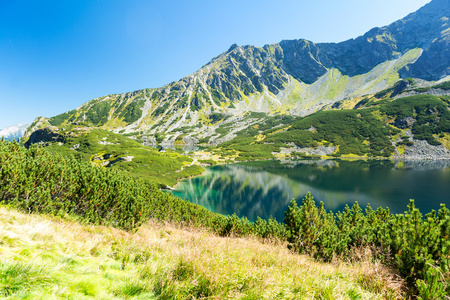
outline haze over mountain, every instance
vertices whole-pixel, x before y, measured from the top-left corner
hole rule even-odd
[[[232,124],[235,132],[253,124],[245,117],[247,112],[279,113],[304,116],[316,111],[324,106],[341,100],[375,93],[392,85],[401,78],[412,77],[428,81],[438,81],[450,75],[449,24],[450,0],[433,0],[419,10],[392,24],[381,28],[374,28],[362,36],[339,43],[316,43],[305,40],[286,40],[262,47],[232,45],[227,51],[216,57],[195,73],[157,89],[145,89],[123,94],[114,94],[94,99],[71,111],[49,119],[49,124],[56,125],[77,122],[131,135],[138,135],[144,140],[152,143],[163,141],[172,142],[181,138],[186,142],[194,142],[211,137],[220,122]],[[232,129],[229,135],[217,142],[231,139],[234,133]],[[41,119],[32,129],[48,122]]]
[[[27,127],[31,124],[25,123],[27,124],[19,124],[15,125],[2,129],[0,129],[0,138],[3,138],[10,141],[16,140],[17,142],[23,136],[26,131]]]

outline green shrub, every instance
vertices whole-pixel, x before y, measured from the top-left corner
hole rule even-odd
[[[396,100],[380,108],[380,112],[392,118],[393,117],[396,121],[408,117],[416,119],[411,129],[415,139],[425,140],[432,145],[440,145],[441,143],[435,139],[433,135],[445,132],[450,132],[450,113],[446,104],[442,100],[437,97],[428,95],[419,95],[417,96],[407,97]]]
[[[273,238],[282,239],[284,232],[284,226],[274,220],[264,221],[264,232],[258,224],[236,216],[225,216],[211,212],[202,206],[191,203],[159,190],[154,185],[131,176],[125,172],[108,168],[93,167],[89,162],[80,161],[71,156],[63,156],[49,151],[45,148],[35,147],[25,148],[16,143],[0,141],[0,203],[10,205],[30,213],[45,213],[63,216],[72,215],[84,222],[95,224],[109,225],[128,230],[132,230],[151,218],[162,221],[168,221],[177,224],[189,224],[194,226],[207,228],[223,236],[231,235],[236,236],[260,235],[266,238]],[[192,166],[193,170],[188,168],[176,174],[183,176],[188,176],[199,173],[201,166]]]
[[[357,203],[350,209],[347,205],[343,212],[334,213],[326,213],[322,202],[317,208],[311,194],[308,193],[299,208],[294,199],[285,214],[286,234],[290,249],[297,252],[310,254],[319,259],[329,261],[335,256],[344,257],[351,255],[353,249],[360,247],[369,247],[380,252],[379,257],[383,262],[395,268],[406,281],[411,290],[411,294],[417,294],[423,299],[439,299],[450,292],[450,212],[443,204],[437,214],[433,211],[424,217],[415,206],[413,199],[408,206],[408,211],[399,215],[390,215],[389,210],[379,208],[375,211],[368,205],[364,214]]]
[[[100,101],[102,102],[97,102],[94,104],[87,110],[86,115],[86,121],[91,122],[95,125],[97,126],[101,126],[105,124],[108,120],[109,115],[111,108],[112,107],[110,102],[106,101]]]
[[[61,125],[64,121],[73,121],[74,117],[75,113],[76,115],[76,110],[72,110],[59,115],[58,115],[49,119],[49,123],[53,125],[53,126],[57,126]],[[31,128],[33,127],[32,125]]]
[[[446,81],[446,82],[433,86],[433,88],[438,88],[446,90],[450,90],[450,81]]]
[[[208,117],[208,118],[211,122],[213,124],[217,123],[223,120],[226,116],[226,115],[222,113],[214,112],[215,113],[211,113]]]
[[[43,148],[33,147],[27,150],[16,143],[11,143],[0,141],[0,203],[11,205],[27,212],[46,213],[58,215],[74,215],[87,222],[95,224],[105,224],[129,230],[135,228],[150,218],[211,227],[211,218],[216,215],[204,208],[159,191],[154,185],[132,177],[122,171],[93,167],[90,163],[77,160],[71,156],[64,157],[50,152]]]

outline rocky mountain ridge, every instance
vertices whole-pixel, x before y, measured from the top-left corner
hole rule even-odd
[[[309,115],[325,106],[347,99],[373,94],[391,86],[401,78],[413,77],[429,81],[438,81],[450,75],[450,54],[448,45],[450,0],[433,0],[419,10],[388,26],[372,29],[363,36],[339,43],[315,43],[305,40],[283,41],[279,43],[262,47],[232,45],[226,52],[214,58],[197,72],[157,89],[145,89],[123,94],[115,94],[93,99],[74,110],[46,120],[56,126],[73,123],[82,123],[139,138],[143,143],[196,143],[200,142],[219,143],[233,138],[235,133],[258,123],[250,118],[250,112],[265,113],[261,116],[263,123],[266,115],[287,114],[301,116]],[[219,127],[230,126],[227,134],[211,138]]]

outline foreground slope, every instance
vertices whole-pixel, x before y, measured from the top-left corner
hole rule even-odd
[[[235,216],[225,216],[211,212],[201,206],[184,201],[169,194],[161,192],[152,185],[121,172],[94,167],[87,163],[77,161],[70,157],[60,156],[42,148],[32,147],[28,150],[15,143],[0,141],[0,202],[28,213],[49,214],[67,219],[75,219],[89,224],[106,225],[127,230],[134,231],[151,219],[183,226],[191,226],[212,231],[221,236],[258,237],[271,241],[287,241],[289,249],[301,253],[307,253],[318,259],[331,262],[337,258],[360,259],[355,251],[364,253],[369,249],[376,250],[375,257],[396,270],[406,281],[409,295],[448,294],[449,282],[448,268],[450,243],[447,238],[450,231],[450,211],[442,205],[438,212],[433,211],[425,215],[425,222],[412,199],[405,214],[390,215],[389,209],[378,208],[375,212],[368,204],[364,213],[358,203],[335,214],[324,209],[323,202],[318,207],[309,192],[305,197],[300,208],[293,199],[285,213],[284,224],[279,223],[271,218],[267,221],[259,218],[254,222]],[[18,270],[14,266],[5,270],[7,282],[19,274],[19,281],[23,278],[21,265]],[[131,258],[126,253],[125,264]],[[375,283],[379,290],[384,284]]]
[[[145,224],[134,234],[107,227],[86,226],[43,216],[29,215],[0,207],[0,253],[0,295],[6,299],[183,299],[209,298],[232,299],[292,299],[317,297],[323,299],[393,299],[400,294],[401,285],[382,265],[365,262],[354,264],[327,264],[315,262],[307,257],[290,253],[284,245],[264,244],[254,238],[221,238],[202,231],[152,223]]]
[[[263,112],[271,114],[286,113],[303,116],[311,113],[327,104],[346,99],[375,93],[394,84],[399,78],[413,77],[429,81],[437,81],[449,75],[450,52],[448,44],[450,5],[449,0],[434,0],[417,11],[388,26],[373,29],[361,37],[338,43],[316,43],[304,40],[291,40],[261,47],[232,45],[230,49],[212,60],[195,73],[160,88],[142,90],[121,94],[114,94],[94,99],[73,110],[49,119],[50,124],[58,126],[73,122],[82,122],[120,133],[133,133],[146,142],[151,143],[182,141],[186,143],[196,143],[203,139],[211,143],[217,143],[231,139],[232,135],[224,136],[222,140],[210,140],[211,135],[219,124],[228,124],[234,129],[244,129],[251,125],[244,114],[249,111]]]

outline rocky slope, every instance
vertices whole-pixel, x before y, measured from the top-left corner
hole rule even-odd
[[[361,37],[338,43],[315,43],[305,40],[292,40],[262,47],[232,45],[226,52],[214,58],[195,73],[158,89],[145,89],[123,94],[114,94],[94,99],[73,110],[49,119],[49,123],[57,126],[75,122],[106,129],[140,138],[143,143],[194,143],[203,142],[218,143],[234,138],[234,133],[256,124],[248,118],[248,112],[262,112],[269,115],[286,114],[305,116],[335,102],[378,92],[392,85],[400,78],[413,77],[429,81],[436,81],[450,75],[450,51],[448,45],[450,0],[433,0],[418,11],[388,26],[373,29]],[[228,125],[228,134],[214,137],[216,129]]]

